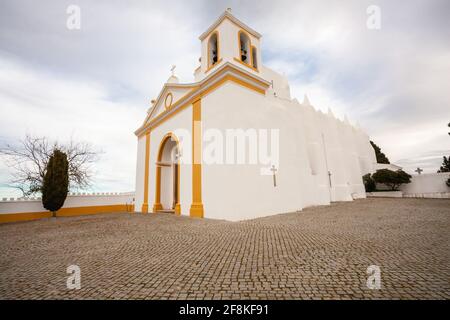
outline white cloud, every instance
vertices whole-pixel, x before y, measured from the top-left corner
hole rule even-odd
[[[6,140],[21,138],[25,132],[61,138],[74,137],[81,140],[88,140],[106,152],[98,166],[97,187],[107,191],[130,190],[134,185],[136,142],[133,132],[143,120],[149,101],[157,95],[173,64],[177,64],[177,74],[183,81],[190,82],[200,54],[200,44],[197,37],[226,8],[231,6],[235,15],[263,34],[262,53],[265,63],[285,74],[290,79],[293,96],[301,99],[306,92],[315,107],[325,111],[329,108],[341,119],[346,113],[351,122],[359,122],[391,159],[412,168],[423,163],[425,157],[430,171],[441,163],[439,153],[449,153],[450,145],[446,125],[450,120],[450,93],[447,88],[450,81],[450,30],[448,26],[448,2],[439,0],[399,2],[380,0],[376,3],[381,9],[381,31],[371,31],[366,28],[367,8],[373,1],[220,1],[136,1],[124,3],[107,1],[76,1],[81,9],[81,31],[69,31],[66,27],[66,9],[72,0],[38,2],[4,0],[0,12],[0,103],[2,115],[0,122],[0,138]],[[0,182],[5,183],[5,167],[0,165]]]
[[[107,191],[128,191],[134,189],[134,176],[136,145],[136,139],[133,132],[139,125],[142,120],[142,108],[137,106],[124,103],[117,103],[108,99],[108,91],[100,84],[92,82],[88,83],[55,78],[51,75],[41,72],[37,72],[22,65],[8,61],[0,60],[0,68],[2,72],[0,79],[0,103],[3,115],[0,119],[1,135],[3,142],[11,142],[24,137],[27,133],[38,136],[45,136],[52,140],[67,141],[72,138],[77,141],[88,141],[97,149],[103,151],[100,159],[95,168],[96,173],[94,190]],[[7,180],[7,174],[1,173],[2,178]],[[7,168],[3,164],[2,171]]]
[[[358,121],[390,158],[394,162],[405,158],[420,159],[423,153],[439,149],[442,155],[450,151],[450,140],[446,132],[446,125],[450,120],[450,93],[447,88],[450,81],[450,44],[447,40],[450,35],[445,23],[448,19],[448,4],[444,1],[410,1],[406,3],[379,0],[376,4],[381,8],[381,30],[375,31],[366,29],[367,7],[373,2],[365,1],[328,1],[324,2],[310,1],[292,2],[284,0],[264,15],[259,15],[255,20],[264,36],[264,49],[270,48],[265,60],[272,66],[282,68],[290,79],[293,95],[301,99],[306,92],[312,104],[324,111],[330,107],[337,116],[342,117],[347,113],[349,120]],[[433,163],[434,168],[438,169],[442,156],[436,156]]]

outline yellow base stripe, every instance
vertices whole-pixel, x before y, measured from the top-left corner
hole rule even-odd
[[[130,206],[122,205],[105,205],[101,206],[95,206],[79,207],[67,208],[63,208],[57,211],[57,216],[71,216],[86,215],[102,213],[123,212],[127,212],[127,210],[130,210]]]
[[[128,205],[122,204],[120,205],[114,205],[92,206],[81,207],[63,208],[57,211],[56,216],[59,217],[77,216],[105,213],[130,212],[134,212],[134,205]],[[53,217],[51,212],[27,212],[25,213],[16,213],[0,214],[0,223],[37,220],[37,219]]]
[[[21,221],[26,221],[37,220],[43,218],[48,218],[52,216],[52,212],[33,212],[31,213],[16,213],[4,214],[0,214],[0,223],[16,222]]]

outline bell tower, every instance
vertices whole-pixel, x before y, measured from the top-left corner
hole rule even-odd
[[[258,73],[261,65],[260,43],[261,35],[257,32],[233,16],[229,7],[199,38],[201,41],[201,65],[196,72],[196,78],[201,79],[213,72],[221,65],[227,62],[232,63],[247,71]]]

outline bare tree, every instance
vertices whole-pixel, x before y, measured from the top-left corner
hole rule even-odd
[[[18,145],[5,144],[7,145],[0,149],[0,153],[6,160],[6,164],[12,168],[12,174],[11,187],[21,190],[24,196],[28,196],[37,193],[41,191],[48,162],[55,149],[58,149],[67,154],[69,166],[69,190],[75,188],[83,189],[90,185],[92,177],[92,164],[98,160],[99,152],[94,150],[90,144],[85,142],[74,142],[72,138],[67,144],[63,144],[56,142],[50,142],[48,138],[44,137],[33,137],[27,134],[24,139],[20,141]]]

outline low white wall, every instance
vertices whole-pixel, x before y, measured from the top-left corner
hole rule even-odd
[[[406,195],[411,194],[422,194],[441,193],[445,193],[450,192],[450,188],[446,185],[446,181],[450,178],[450,173],[433,173],[429,174],[413,175],[412,174],[411,183],[400,186],[400,190]]]
[[[436,192],[432,193],[415,193],[405,194],[404,197],[407,198],[424,198],[443,199],[450,199],[450,192],[444,192],[438,193],[440,192]]]
[[[400,191],[379,191],[375,192],[367,192],[366,195],[368,197],[382,197],[397,198],[401,198],[403,197],[403,193]]]
[[[114,205],[134,205],[134,193],[106,193],[100,194],[72,194],[68,195],[63,207],[65,208],[99,206]],[[19,213],[44,212],[48,211],[43,207],[41,198],[17,199],[11,198],[4,198],[0,203],[0,214]]]

